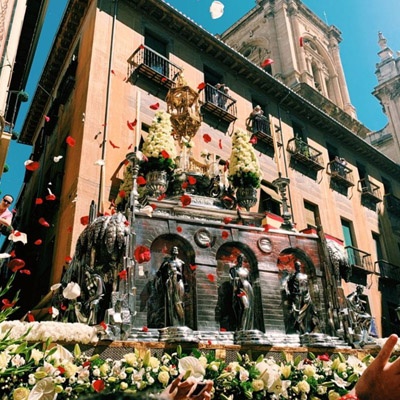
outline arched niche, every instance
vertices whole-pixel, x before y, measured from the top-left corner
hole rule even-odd
[[[179,251],[178,257],[184,262],[182,273],[184,277],[185,287],[184,303],[185,315],[185,325],[193,329],[197,329],[195,318],[196,297],[195,278],[191,266],[194,265],[195,255],[194,249],[188,241],[179,235],[171,234],[157,236],[150,245],[151,256],[151,260],[143,266],[143,270],[138,273],[147,276],[147,282],[140,294],[140,310],[146,309],[147,313],[147,326],[150,328],[161,328],[165,327],[164,319],[165,305],[163,299],[160,299],[155,289],[155,278],[158,270],[165,259],[171,255],[171,251],[174,246],[178,247]]]
[[[281,285],[283,311],[286,333],[288,334],[297,333],[295,326],[295,322],[291,313],[291,304],[288,296],[285,290],[285,286],[290,275],[295,272],[295,262],[300,260],[301,266],[300,272],[307,275],[308,279],[308,288],[312,303],[316,308],[319,320],[319,327],[315,329],[318,331],[323,327],[323,317],[320,312],[322,300],[320,294],[317,279],[317,271],[310,257],[303,250],[296,248],[288,248],[281,251],[278,257],[277,267],[278,267]]]
[[[241,242],[229,242],[222,245],[218,250],[216,254],[216,260],[217,264],[216,271],[218,291],[218,300],[215,314],[217,322],[221,330],[233,331],[237,330],[237,322],[232,307],[232,300],[233,294],[232,285],[230,279],[230,269],[234,267],[240,254],[244,255],[243,265],[249,272],[248,279],[253,288],[254,296],[254,324],[253,328],[265,332],[262,308],[261,289],[259,283],[259,274],[257,258],[251,249],[245,244]]]

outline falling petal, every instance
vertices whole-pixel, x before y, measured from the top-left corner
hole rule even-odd
[[[160,104],[157,102],[158,103],[155,103],[151,105],[150,106],[150,107],[152,110],[156,110],[159,108]]]
[[[250,138],[249,143],[250,143],[254,145],[257,144],[257,137],[254,135]]]
[[[215,283],[215,276],[212,274],[208,274],[207,277],[208,280],[213,283],[214,281]]]
[[[43,204],[43,199],[41,198],[36,198],[35,203],[37,205]]]
[[[89,216],[82,216],[80,219],[81,224],[84,225],[88,225],[89,223]]]
[[[27,242],[27,235],[28,234],[17,231],[15,231],[9,235],[8,238],[10,240],[14,242],[21,242],[24,244],[28,243]]]
[[[38,246],[42,244],[42,240],[40,239],[38,239],[33,243]]]
[[[138,263],[142,263],[150,261],[151,257],[150,249],[147,247],[142,245],[138,245],[140,246],[137,246],[134,252],[134,256],[136,260]]]
[[[68,263],[72,261],[72,257],[70,256],[66,256],[65,259],[66,262]]]
[[[224,4],[219,1],[213,1],[210,7],[210,12],[212,19],[217,19],[221,17],[223,15],[224,11]]]
[[[58,156],[54,156],[53,159],[54,162],[57,163],[64,157],[60,155]]]
[[[209,134],[204,134],[203,137],[204,142],[207,143],[211,142],[211,138]]]
[[[25,261],[21,259],[12,259],[7,265],[7,266],[12,272],[16,272],[21,269],[25,266]]]
[[[31,171],[35,171],[36,170],[40,167],[40,163],[36,161],[28,160],[24,162],[24,164],[27,170]]]
[[[202,90],[206,87],[206,83],[204,82],[203,82],[199,84],[197,88],[198,90]]]
[[[8,253],[0,253],[0,259],[8,258],[12,256]]]
[[[48,122],[50,121],[50,117],[46,115],[47,116],[44,116],[45,121]]]
[[[178,233],[181,233],[183,230],[181,226],[178,226],[176,229]]]
[[[227,239],[229,237],[229,233],[227,231],[223,231],[221,235],[223,239]]]
[[[76,142],[75,139],[70,136],[69,135],[66,139],[66,143],[71,147],[75,146]]]
[[[264,68],[272,64],[273,62],[274,64],[274,60],[273,60],[269,58],[266,59],[262,62],[261,67]]]
[[[191,197],[187,195],[182,195],[180,198],[180,200],[182,204],[183,207],[185,207],[191,204]]]
[[[39,221],[38,219],[39,224],[47,228],[51,226],[50,225],[45,219],[46,218],[41,217],[40,219],[39,217]]]
[[[102,159],[98,159],[100,160],[95,161],[94,165],[103,166],[105,165],[105,161]]]
[[[228,223],[232,222],[232,218],[230,217],[225,217],[223,221],[224,221],[225,224],[230,224]]]
[[[52,201],[56,200],[56,196],[54,194],[50,194],[46,196],[46,200],[48,201]]]
[[[138,176],[137,180],[137,184],[140,186],[146,185],[146,179],[142,176]]]
[[[119,146],[115,144],[110,140],[109,142],[114,149],[117,148],[117,149],[120,148]]]
[[[222,151],[222,139],[219,139],[219,147]]]

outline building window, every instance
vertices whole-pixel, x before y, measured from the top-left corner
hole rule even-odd
[[[353,230],[353,226],[351,222],[343,219],[341,219],[342,230],[344,239],[344,243],[345,247],[351,246],[349,247],[351,248],[347,248],[347,253],[350,265],[357,265],[356,259],[356,255],[353,248],[355,245]]]
[[[260,191],[260,195],[259,208],[258,213],[271,213],[277,215],[281,215],[281,202],[279,198],[279,195],[276,190],[271,183],[271,186],[263,185]]]
[[[167,49],[167,42],[158,37],[153,33],[147,30],[145,32],[145,36],[144,43],[145,45],[158,53],[163,56],[166,57],[168,56]]]
[[[318,206],[307,201],[304,201],[304,214],[306,222],[307,228],[316,228],[317,226],[317,222],[319,219],[319,211]]]

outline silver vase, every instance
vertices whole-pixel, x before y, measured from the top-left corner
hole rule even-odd
[[[166,171],[159,170],[155,170],[147,173],[146,178],[146,190],[148,195],[152,197],[158,197],[165,193],[168,187],[168,176]]]
[[[237,188],[236,195],[237,201],[239,206],[244,208],[248,211],[249,211],[251,207],[255,205],[257,201],[257,189],[251,186],[247,187],[241,187]]]

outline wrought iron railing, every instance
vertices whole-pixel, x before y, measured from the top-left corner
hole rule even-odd
[[[360,268],[364,270],[369,273],[373,273],[374,272],[374,268],[371,257],[371,254],[352,246],[346,246],[345,249],[347,253],[349,265]]]
[[[346,165],[344,161],[337,160],[333,160],[327,164],[327,174],[329,174],[332,179],[343,184],[348,187],[354,186],[354,181],[351,169]]]
[[[229,123],[235,121],[237,118],[237,111],[236,100],[231,97],[226,93],[207,83],[204,89],[201,100],[202,104],[202,109],[205,109],[219,118]]]
[[[287,150],[292,156],[296,160],[316,170],[320,170],[324,169],[323,161],[322,156],[322,152],[316,149],[301,139],[296,137],[289,140],[287,146]]]
[[[382,195],[379,186],[367,178],[364,178],[358,181],[358,191],[360,191],[362,196],[367,198],[377,203],[382,201]]]
[[[400,283],[400,266],[396,265],[395,265],[384,260],[379,260],[375,262],[375,268],[376,272],[378,272],[381,278],[391,280],[397,282],[395,283]]]
[[[128,78],[131,79],[134,73],[145,75],[150,79],[169,88],[175,86],[175,81],[182,72],[182,68],[174,64],[165,57],[148,47],[142,44],[135,51],[128,59]]]
[[[273,139],[270,128],[270,125],[268,117],[261,115],[257,115],[252,118],[249,118],[247,127],[252,133],[254,135],[260,140],[266,143],[272,147],[274,146]]]

